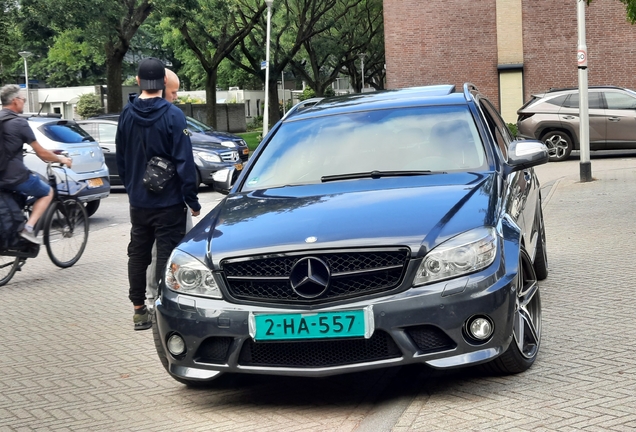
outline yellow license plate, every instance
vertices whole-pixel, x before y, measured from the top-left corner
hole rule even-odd
[[[243,154],[249,154],[249,148],[247,148],[243,150]]]
[[[94,188],[99,187],[103,185],[103,180],[100,178],[94,178],[96,179],[91,179],[87,180],[88,189],[89,188]]]
[[[239,164],[235,164],[235,169],[239,171],[242,170],[243,166],[240,162]]]

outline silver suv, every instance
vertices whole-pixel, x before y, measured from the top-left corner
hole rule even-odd
[[[520,136],[543,141],[548,147],[551,161],[562,161],[568,158],[572,150],[579,150],[579,95],[577,87],[566,89],[552,89],[545,93],[535,95],[517,111],[518,115],[517,125]],[[615,86],[592,86],[588,88],[589,108],[589,120],[590,150],[607,150],[636,149],[636,91]]]

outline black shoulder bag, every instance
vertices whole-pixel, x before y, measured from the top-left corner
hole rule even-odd
[[[143,183],[147,190],[154,193],[161,193],[167,183],[174,175],[176,170],[174,164],[166,158],[158,156],[153,156],[147,163],[147,164],[143,179]],[[142,143],[144,154],[147,160],[145,140],[142,137]]]

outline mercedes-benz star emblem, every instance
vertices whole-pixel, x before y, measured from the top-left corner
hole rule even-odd
[[[329,284],[330,278],[330,271],[328,265],[320,259],[315,257],[305,257],[296,262],[292,268],[289,279],[293,290],[300,296],[308,299],[315,298],[323,294],[326,290]]]

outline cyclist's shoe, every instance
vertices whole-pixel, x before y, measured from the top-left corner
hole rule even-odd
[[[146,330],[152,328],[152,323],[150,315],[146,307],[138,310],[139,313],[136,312],[133,317],[134,327],[134,331],[142,330]]]
[[[25,229],[24,229],[20,232],[20,236],[26,240],[32,243],[40,245],[42,244],[42,240],[35,236],[34,232],[30,232]]]

